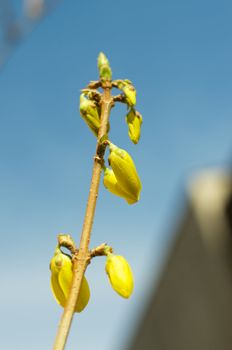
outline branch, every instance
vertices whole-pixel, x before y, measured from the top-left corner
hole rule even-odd
[[[58,243],[59,247],[63,247],[62,246],[68,249],[72,254],[73,256],[76,252],[76,248],[75,243],[72,238],[69,234],[59,234],[57,238],[58,239]]]
[[[95,248],[90,251],[90,257],[92,258],[98,256],[106,256],[108,252],[112,253],[113,252],[113,248],[109,246],[105,243],[104,243],[99,246]]]
[[[127,103],[126,100],[125,96],[121,94],[120,94],[118,95],[117,95],[113,97],[113,101],[116,102]]]
[[[102,82],[100,81],[90,81],[90,82],[87,87],[87,89],[96,89],[100,87],[102,87]]]
[[[73,256],[73,279],[68,299],[59,325],[57,334],[54,345],[53,350],[63,350],[65,346],[71,326],[72,320],[82,281],[86,268],[90,261],[89,245],[96,204],[99,188],[100,178],[102,167],[104,152],[99,153],[99,146],[100,140],[107,132],[107,127],[110,111],[113,104],[113,100],[111,93],[112,85],[110,81],[106,81],[102,82],[92,82],[88,85],[88,88],[94,89],[98,87],[99,83],[103,87],[103,92],[101,102],[101,124],[99,129],[98,138],[92,173],[92,177],[86,211],[79,247]]]

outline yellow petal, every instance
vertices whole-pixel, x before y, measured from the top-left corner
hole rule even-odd
[[[62,306],[63,307],[65,307],[66,299],[61,288],[60,287],[58,281],[58,276],[53,274],[51,274],[50,286],[54,297],[58,304]]]
[[[62,306],[63,307],[65,306],[66,300],[65,296],[59,284],[58,278],[60,267],[62,263],[62,258],[60,255],[60,251],[58,248],[55,253],[55,254],[51,260],[50,265],[51,274],[50,285],[53,295],[58,304]]]
[[[63,254],[63,263],[61,268],[58,274],[58,281],[61,288],[66,299],[68,298],[69,293],[72,281],[73,272],[72,271],[72,261],[68,257]]]
[[[136,201],[134,198],[130,197],[130,194],[126,192],[120,187],[112,169],[106,168],[104,170],[104,176],[103,181],[105,188],[106,188],[113,194],[123,198],[127,201],[128,204],[132,204],[136,202]]]
[[[75,310],[77,312],[81,312],[87,305],[89,301],[90,297],[90,291],[88,283],[84,275],[82,281],[80,293],[78,299]]]

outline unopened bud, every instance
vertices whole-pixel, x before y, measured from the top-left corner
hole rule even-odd
[[[100,120],[98,108],[95,102],[90,100],[86,98],[84,94],[81,94],[80,97],[80,113],[82,117],[85,121],[95,136],[98,136],[98,132],[100,127]]]
[[[112,78],[112,73],[109,62],[107,58],[104,53],[101,52],[98,57],[98,66],[100,79],[107,80],[111,80]]]
[[[136,168],[132,159],[128,153],[124,150],[111,143],[110,144],[110,154],[108,159],[109,163],[113,170],[115,176],[120,187],[136,202],[139,200],[142,186]]]
[[[50,262],[51,278],[51,289],[54,296],[58,304],[59,304],[63,307],[65,307],[71,286],[73,273],[72,268],[72,261],[70,256],[65,254],[57,247],[54,255]],[[81,312],[85,308],[88,303],[90,296],[90,292],[87,280],[84,275],[82,282],[81,287],[75,309],[75,312]]]
[[[135,105],[136,105],[136,91],[134,87],[130,81],[126,80],[122,81],[121,80],[118,84],[118,88],[123,91],[123,92],[125,95],[126,101],[129,106],[132,107]]]
[[[141,127],[142,121],[142,117],[140,113],[132,108],[126,116],[126,120],[128,127],[128,134],[131,140],[134,144],[137,144],[140,138]]]
[[[107,255],[105,269],[112,287],[119,295],[125,298],[129,298],[133,291],[134,283],[132,270],[131,270],[130,266],[126,260],[123,256],[115,255],[111,253]]]

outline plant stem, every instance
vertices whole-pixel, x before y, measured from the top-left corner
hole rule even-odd
[[[108,81],[102,82],[103,92],[101,102],[101,123],[98,134],[98,139],[92,173],[92,177],[89,194],[86,210],[82,233],[78,250],[73,258],[73,279],[67,303],[60,321],[54,345],[53,350],[64,350],[69,333],[72,321],[76,303],[79,293],[83,277],[87,266],[90,260],[89,245],[96,204],[99,188],[100,178],[102,167],[103,158],[105,151],[104,149],[102,153],[102,146],[100,151],[99,139],[107,133],[107,127],[110,111],[113,104],[113,100],[111,94],[112,83]]]

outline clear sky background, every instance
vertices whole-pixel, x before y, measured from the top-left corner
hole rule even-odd
[[[104,51],[110,60],[114,79],[127,78],[132,80],[137,90],[137,107],[144,119],[141,141],[136,147],[129,141],[125,119],[125,106],[116,106],[112,113],[110,138],[114,143],[130,152],[135,162],[143,184],[141,201],[130,207],[121,199],[112,195],[101,185],[91,243],[91,248],[106,241],[115,248],[115,252],[125,256],[132,266],[135,277],[135,292],[128,301],[122,299],[111,289],[104,271],[104,258],[96,258],[88,268],[87,275],[91,290],[91,299],[86,311],[75,317],[67,349],[98,350],[122,350],[134,328],[138,317],[151,290],[152,283],[158,276],[185,200],[185,188],[187,179],[198,170],[210,167],[227,166],[231,157],[232,135],[232,1],[197,0],[91,1],[84,2],[69,0],[61,3],[51,16],[46,18],[16,51],[0,74],[0,188],[1,286],[0,295],[1,325],[0,348],[6,350],[47,350],[51,349],[62,310],[53,299],[49,286],[50,274],[48,266],[56,244],[57,233],[71,233],[78,242],[82,225],[91,177],[92,159],[95,149],[95,139],[78,114],[79,92],[90,80],[98,79],[96,61],[99,51]]]

